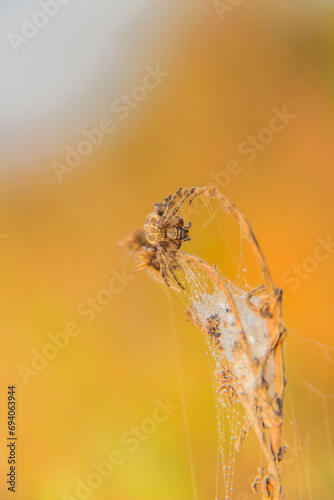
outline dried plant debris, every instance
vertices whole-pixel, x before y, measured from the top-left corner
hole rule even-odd
[[[146,268],[154,279],[161,281],[182,293],[189,300],[186,315],[203,333],[214,361],[216,384],[218,397],[225,397],[231,407],[239,401],[244,408],[246,417],[238,439],[233,444],[238,451],[251,426],[256,434],[267,462],[267,470],[261,468],[253,484],[254,491],[261,491],[262,499],[283,500],[279,468],[285,450],[281,445],[285,380],[282,344],[287,335],[282,318],[282,291],[274,286],[268,266],[250,225],[238,208],[214,187],[180,188],[176,193],[167,197],[163,203],[155,204],[155,211],[147,217],[143,230],[138,230],[122,243],[134,254],[138,269]],[[198,257],[181,251],[182,244],[189,239],[190,222],[186,225],[179,211],[184,204],[190,204],[199,195],[218,201],[223,210],[237,219],[243,236],[250,245],[261,271],[263,284],[253,289],[243,291],[222,275],[216,267],[212,267]]]

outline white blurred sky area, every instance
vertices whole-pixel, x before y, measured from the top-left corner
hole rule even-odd
[[[170,68],[163,67],[162,48],[166,46],[173,56],[179,52],[179,36],[187,37],[187,30],[192,28],[192,23],[206,15],[219,17],[212,2],[203,0],[0,0],[0,169],[19,168],[34,162],[35,156],[49,154],[74,141],[83,128],[94,127],[99,119],[109,116],[111,102],[140,83],[145,74],[145,67],[161,64],[161,70],[168,72]],[[297,15],[309,8],[324,8],[324,1],[309,0],[305,3],[300,0],[291,0],[287,5],[295,10]],[[261,9],[262,1],[253,4]]]
[[[158,64],[154,50],[161,40],[161,34],[168,29],[173,33],[173,23],[180,22],[183,0],[177,0],[42,0],[32,1],[24,0],[1,0],[0,5],[0,153],[3,160],[18,162],[35,150],[60,147],[69,132],[87,126],[87,120],[95,114],[100,117],[108,116],[109,109],[103,109],[122,93],[131,90],[131,85],[136,85],[136,78],[145,76],[145,66]],[[34,24],[41,24],[28,40],[29,30],[26,19]],[[6,161],[1,161],[1,168],[6,168]],[[40,4],[46,4],[44,10]]]

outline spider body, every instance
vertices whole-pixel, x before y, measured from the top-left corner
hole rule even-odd
[[[189,229],[192,225],[185,226],[182,218],[178,216],[174,216],[170,219],[168,218],[164,220],[158,212],[153,212],[145,219],[144,228],[146,239],[153,247],[161,245],[166,249],[178,250],[184,241],[190,240],[189,233]]]
[[[172,285],[167,274],[171,274],[173,278],[180,287],[184,289],[174,272],[178,269],[175,252],[181,248],[183,242],[190,240],[189,231],[191,223],[186,226],[183,219],[175,214],[175,210],[169,210],[174,201],[172,196],[168,196],[163,203],[159,203],[155,204],[155,211],[148,215],[143,226],[146,242],[146,246],[144,252],[154,253],[157,262],[159,263],[161,276],[167,285]],[[147,267],[151,266],[151,259],[146,259]]]

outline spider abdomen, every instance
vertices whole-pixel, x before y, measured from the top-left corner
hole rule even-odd
[[[158,221],[160,218],[157,213],[153,212],[146,219],[143,227],[145,232],[146,239],[151,245],[156,246],[160,242],[166,240],[166,230],[158,228]]]

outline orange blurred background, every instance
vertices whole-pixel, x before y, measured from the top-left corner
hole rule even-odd
[[[48,18],[35,16],[42,8],[34,2],[3,3],[1,24],[3,50],[0,129],[2,133],[0,201],[1,320],[2,324],[0,421],[1,425],[1,499],[14,498],[7,490],[7,385],[16,384],[17,406],[17,500],[110,500],[225,499],[221,482],[216,493],[217,448],[218,444],[214,400],[209,367],[201,334],[186,321],[183,304],[163,285],[152,282],[145,273],[133,274],[131,260],[123,260],[117,243],[142,224],[154,205],[182,186],[200,186],[217,181],[223,191],[249,219],[269,264],[276,285],[284,289],[284,315],[289,334],[286,344],[287,393],[284,442],[289,446],[281,472],[286,499],[328,500],[334,497],[333,420],[334,412],[333,271],[333,163],[334,7],[328,2],[204,2],[176,1],[100,2],[85,1],[59,5]],[[236,463],[235,500],[254,498],[249,486],[262,457],[252,433],[244,444]],[[29,38],[22,36],[23,18],[47,23]],[[96,465],[108,461],[116,449],[114,470],[96,476]],[[134,426],[144,426],[146,430],[129,445]],[[66,154],[79,148],[82,153],[66,165]],[[217,248],[207,240],[207,252],[214,260]],[[169,399],[174,406],[166,412],[161,405]],[[328,241],[321,252],[316,252],[320,241]],[[273,116],[282,115],[280,131]],[[55,347],[55,338],[63,340],[63,347]],[[231,161],[239,173],[231,176]],[[26,42],[7,34],[19,33]],[[152,425],[152,414],[162,417]],[[113,293],[102,292],[110,284]]]

